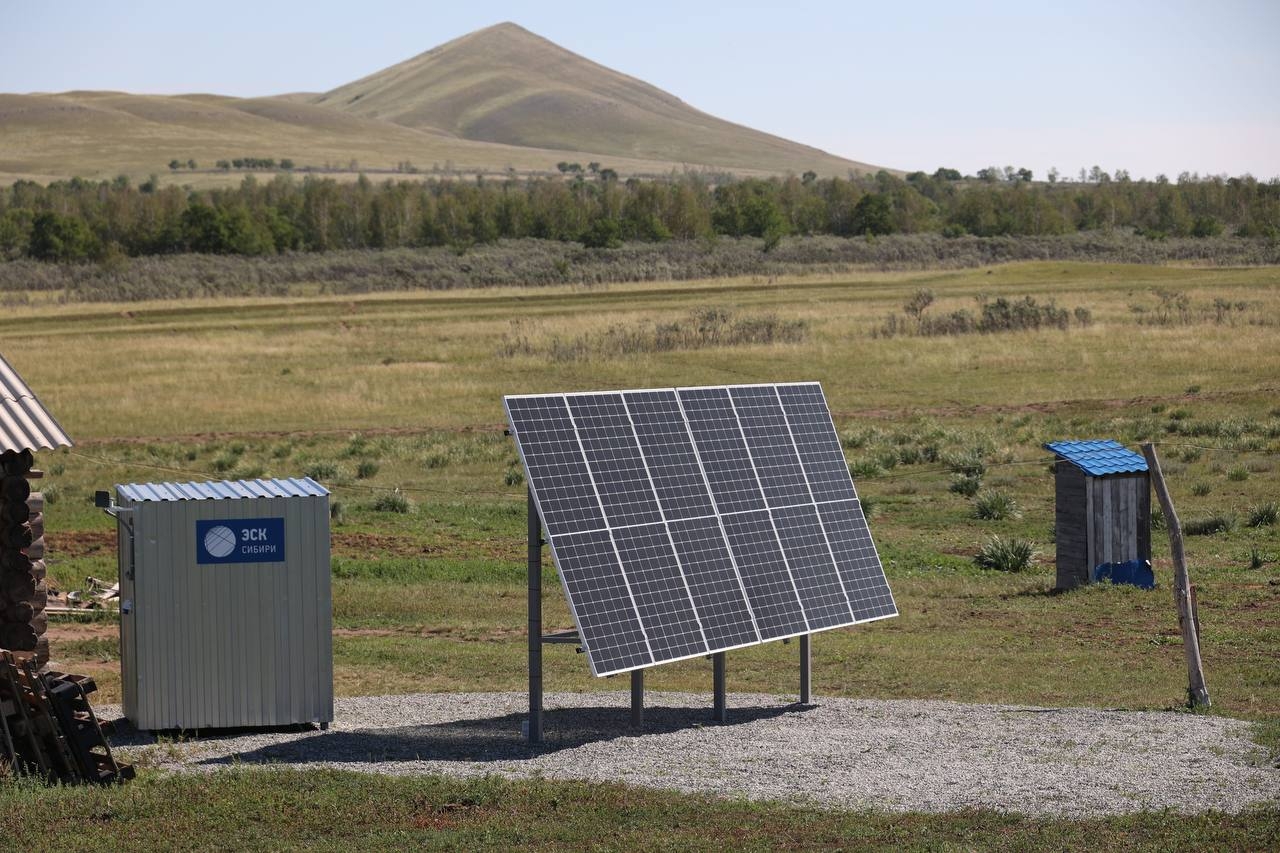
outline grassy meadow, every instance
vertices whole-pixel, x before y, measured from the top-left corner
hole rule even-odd
[[[1280,268],[1214,269],[1052,263],[928,273],[863,273],[818,277],[119,304],[16,306],[0,323],[1,349],[78,443],[73,450],[44,453],[50,576],[63,590],[115,574],[113,523],[92,507],[92,492],[119,482],[311,475],[333,488],[335,663],[338,694],[523,689],[525,489],[512,443],[503,434],[503,393],[805,380],[824,385],[902,615],[896,619],[818,635],[813,644],[816,694],[1142,709],[1183,707],[1187,684],[1163,530],[1153,531],[1157,591],[1101,586],[1053,596],[1053,482],[1043,441],[1090,437],[1156,441],[1181,520],[1220,532],[1186,537],[1192,580],[1198,586],[1203,655],[1215,712],[1256,721],[1259,740],[1274,754],[1280,745],[1280,526],[1273,519],[1280,469]],[[1215,818],[1215,826],[1017,821],[972,815],[920,821],[922,846],[1065,845],[1083,838],[1250,847],[1275,828],[1274,817]],[[1060,328],[948,336],[884,335],[887,318],[925,287],[936,296],[928,317],[976,307],[976,298],[1032,298],[1089,316]],[[426,816],[405,812],[388,825],[440,820],[474,846],[502,843],[503,810],[431,812],[482,795],[436,783],[354,779],[340,775],[281,782],[282,799],[353,787],[420,799]],[[120,696],[115,622],[99,618],[53,624],[49,632],[59,667],[97,676],[101,702]],[[601,808],[657,819],[685,808],[676,797],[537,783],[512,789],[517,799],[575,801],[572,826],[588,826]],[[795,689],[795,646],[768,644],[729,655],[728,689],[791,695]],[[101,807],[189,828],[209,818],[196,810],[158,818],[151,785],[176,793],[205,783],[148,776],[132,793],[64,795],[71,811]],[[891,819],[803,816],[815,835],[795,835],[797,846],[844,842],[896,843]],[[569,647],[546,649],[547,690],[626,690],[626,679],[596,679]],[[994,535],[1030,540],[1038,552],[1028,570],[1008,573],[977,568],[974,554]],[[710,691],[710,663],[699,659],[649,670],[649,689]],[[798,813],[727,803],[710,809],[716,826],[742,820],[791,836]],[[572,626],[549,560],[545,572],[547,628]],[[973,497],[954,490],[960,470],[984,469]],[[547,826],[529,831],[552,846],[568,841]],[[980,501],[999,517],[977,518]]]

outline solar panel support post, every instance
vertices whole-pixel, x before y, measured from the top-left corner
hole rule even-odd
[[[717,723],[727,723],[727,713],[725,681],[726,652],[717,652],[712,655],[713,669],[713,721]]]
[[[636,728],[642,727],[644,722],[644,669],[631,670],[631,727]]]
[[[528,739],[531,744],[540,744],[543,739],[542,615],[542,524],[531,488],[528,493],[528,643],[529,697]]]
[[[800,635],[799,642],[800,668],[800,680],[799,701],[800,705],[812,705],[811,674],[811,634]]]

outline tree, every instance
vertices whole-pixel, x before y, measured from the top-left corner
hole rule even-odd
[[[884,235],[892,233],[892,211],[888,197],[878,193],[872,193],[863,196],[858,202],[854,209],[852,227],[853,233],[863,235]]]
[[[806,170],[802,176],[802,181],[803,185],[808,186],[812,185],[816,181],[818,177],[817,173],[811,170]]]
[[[1018,169],[1016,173],[1018,180],[1030,183],[1033,179],[1033,171],[1024,167]]]
[[[60,262],[68,262],[84,260],[89,257],[93,248],[94,238],[82,219],[69,216],[63,216],[54,212],[43,212],[35,216],[32,224],[28,250],[30,255],[37,260]]]
[[[1060,176],[1059,170],[1055,167],[1051,167],[1047,174],[1048,180],[1050,184],[1056,184]]]
[[[170,161],[168,165],[169,169],[175,171],[183,167],[183,163],[175,158]]]
[[[958,181],[962,180],[962,174],[957,170],[953,168],[943,167],[939,167],[933,175],[935,180],[950,181]]]

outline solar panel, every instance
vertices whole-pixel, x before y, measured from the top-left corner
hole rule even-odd
[[[507,414],[584,649],[597,676],[896,615],[896,607],[863,515],[821,387],[815,383],[506,396]]]

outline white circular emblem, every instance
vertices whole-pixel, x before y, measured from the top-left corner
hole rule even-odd
[[[236,546],[236,535],[229,527],[219,525],[209,529],[204,538],[204,548],[209,555],[215,558],[222,558],[230,555]]]

